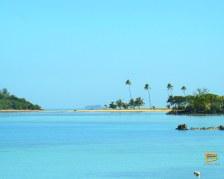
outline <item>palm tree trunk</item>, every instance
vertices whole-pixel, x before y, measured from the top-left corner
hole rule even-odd
[[[173,90],[171,89],[168,90],[168,95],[171,96],[173,96]]]
[[[148,91],[148,98],[149,104],[149,108],[151,108],[151,96],[149,90]]]
[[[132,96],[130,84],[128,90],[129,88],[129,95],[131,101],[132,98]]]

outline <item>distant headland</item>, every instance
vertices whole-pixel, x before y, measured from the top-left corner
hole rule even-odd
[[[18,98],[17,96],[13,95],[10,94],[7,89],[4,89],[0,90],[0,111],[3,112],[12,112],[17,111],[21,112],[30,111],[37,111],[41,110],[41,107],[39,105],[33,104],[25,99],[23,98]]]

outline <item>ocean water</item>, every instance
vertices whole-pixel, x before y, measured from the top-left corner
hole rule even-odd
[[[45,112],[41,113],[0,113],[0,179],[98,179],[111,179],[115,178],[126,179],[141,179],[145,178],[166,179],[189,179],[197,178],[192,174],[196,170],[201,172],[201,178],[206,179],[224,179],[224,132],[220,131],[192,131],[182,132],[174,130],[179,123],[186,123],[189,127],[217,126],[224,123],[224,116],[202,116],[198,117],[180,116],[172,116],[161,113],[127,113],[123,114],[107,113],[108,114],[100,113],[51,113]],[[219,159],[216,163],[209,165],[205,164],[204,154],[209,151],[214,151],[219,155]]]

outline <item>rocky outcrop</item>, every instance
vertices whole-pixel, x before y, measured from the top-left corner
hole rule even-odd
[[[183,131],[185,130],[188,130],[188,128],[186,124],[179,124],[181,125],[177,125],[179,126],[175,129]]]
[[[222,125],[221,124],[218,128],[220,129],[218,130],[224,130],[224,126]]]
[[[191,130],[195,130],[193,131],[199,130],[203,130],[201,131],[207,130],[205,131],[209,130],[211,131],[218,130],[223,130],[224,132],[224,125],[221,125],[217,127],[207,127],[197,128],[191,127],[189,130],[186,124],[181,124],[175,129],[178,130],[182,131]]]
[[[195,171],[194,174],[196,177],[200,177],[201,173],[199,171]]]
[[[222,125],[221,125],[217,127],[209,127],[205,128],[207,127],[197,128],[190,128],[190,130],[224,130],[224,126]]]

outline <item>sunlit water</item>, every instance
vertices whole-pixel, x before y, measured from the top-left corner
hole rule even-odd
[[[201,171],[203,179],[224,179],[224,132],[220,131],[192,131],[182,132],[174,130],[179,123],[186,123],[191,127],[202,127],[217,126],[224,123],[224,116],[206,116],[202,117],[172,116],[158,113],[106,114],[89,114],[67,113],[5,113],[0,115],[0,179],[88,179],[101,178],[110,179],[114,178],[129,179],[139,178],[180,179],[188,179],[195,178],[192,173],[196,170]],[[204,152],[213,151],[218,153],[219,157],[219,161],[212,165],[205,165]]]

